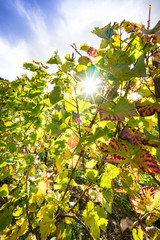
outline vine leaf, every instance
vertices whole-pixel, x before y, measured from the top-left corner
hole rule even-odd
[[[105,102],[104,104],[99,107],[100,121],[124,121],[127,116],[127,118],[131,117],[139,115],[138,114],[134,105],[134,104],[129,102],[126,98],[122,97],[121,97],[118,103],[116,104],[109,102]]]
[[[140,116],[146,117],[144,116],[149,116],[153,115],[156,111],[159,112],[160,110],[160,105],[159,107],[154,104],[156,103],[150,103],[152,102],[139,100],[136,102],[136,106],[137,110],[140,114]]]
[[[160,188],[156,190],[153,189],[155,188],[148,186],[150,187],[144,187],[142,188],[142,192],[143,193],[139,194],[139,197],[135,199],[131,199],[131,201],[136,212],[139,213],[144,214],[147,212],[151,213],[150,214],[146,220],[148,224],[154,222],[160,218]]]
[[[136,32],[138,35],[144,42],[149,43],[151,41],[156,44],[156,43],[160,43],[160,21],[159,21],[154,28],[150,30],[146,30],[143,25],[136,24],[131,22],[124,22],[123,25],[125,29],[128,33],[131,32]]]
[[[135,145],[139,145],[139,144],[135,136],[134,135],[133,131],[129,128],[126,126],[122,129],[122,130],[119,136],[121,139],[129,141],[131,144]]]
[[[98,51],[93,47],[89,47],[88,52],[87,50],[87,54],[91,57],[95,58],[98,54]]]
[[[112,36],[114,32],[114,24],[111,28],[111,23],[109,23],[109,24],[104,27],[105,28],[101,28],[95,27],[95,29],[91,32],[97,35],[99,37],[106,40],[107,43],[109,43]]]
[[[74,135],[70,136],[70,137],[67,143],[69,147],[70,146],[71,148],[75,148],[79,142],[79,138],[77,136]]]
[[[122,130],[119,136],[121,139],[129,141],[131,144],[136,145],[140,145],[142,144],[147,145],[149,144],[149,140],[144,133],[138,131],[134,132],[129,128],[126,125]]]
[[[104,158],[107,162],[118,165],[119,164],[121,165],[126,164],[130,164],[131,166],[136,168],[147,173],[153,173],[160,174],[160,170],[158,165],[154,157],[146,150],[139,146],[134,145],[126,141],[121,139],[117,140],[116,138],[112,138],[107,144],[103,143],[101,147],[101,150],[104,155]]]

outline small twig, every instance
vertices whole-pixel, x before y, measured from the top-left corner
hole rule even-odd
[[[90,233],[89,229],[88,228],[77,216],[74,216],[69,214],[65,214],[61,216],[60,217],[55,223],[56,224],[64,218],[66,217],[74,219],[74,220],[83,226],[83,228],[84,228],[91,239],[94,240],[94,239]]]
[[[150,174],[155,181],[158,185],[159,187],[160,185],[160,181],[156,179],[155,175],[153,174],[155,173],[150,173]]]
[[[125,97],[127,97],[130,87],[131,83],[131,79],[128,83],[127,88],[126,86],[126,90],[124,96]]]
[[[76,46],[72,45],[71,46],[82,58],[82,54],[78,51]]]
[[[72,211],[79,202],[83,197],[85,194],[85,192],[89,190],[92,184],[93,183],[90,183],[87,188],[86,188],[78,199],[76,203],[75,201],[75,204],[70,208],[68,212]]]

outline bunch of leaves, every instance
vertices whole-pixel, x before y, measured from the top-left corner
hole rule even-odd
[[[63,62],[57,52],[47,61],[47,66],[39,62],[25,63],[24,68],[32,73],[31,78],[25,74],[12,82],[0,80],[0,166],[1,170],[0,183],[0,196],[2,200],[0,211],[0,232],[3,239],[18,239],[22,238],[44,240],[53,238],[71,240],[74,234],[72,230],[75,222],[83,228],[83,232],[78,234],[77,239],[98,239],[103,236],[108,223],[107,214],[112,212],[112,205],[115,193],[120,192],[137,201],[134,209],[138,212],[139,202],[144,202],[146,197],[140,197],[140,186],[145,178],[153,176],[153,180],[158,184],[158,175],[160,171],[158,163],[158,153],[159,141],[157,140],[156,119],[152,113],[159,112],[159,103],[154,103],[155,97],[147,80],[150,73],[156,78],[159,74],[159,67],[152,69],[150,64],[153,52],[159,47],[155,41],[148,43],[144,39],[142,26],[138,26],[125,21],[120,24],[109,24],[103,28],[95,28],[92,32],[102,39],[99,50],[84,43],[79,49],[85,52],[83,56],[74,44],[73,49],[80,57],[76,59],[74,54],[67,54]],[[86,77],[97,78],[101,79],[101,85],[92,96],[88,96],[84,93],[82,84]],[[158,198],[159,190],[153,194],[147,194],[147,206],[149,206],[149,219],[159,219],[156,211],[159,203]],[[145,94],[145,99],[135,103],[129,99],[133,92],[133,86],[135,91],[142,99]],[[46,70],[56,64],[57,70],[51,74]],[[122,39],[122,28],[129,34],[126,39]],[[146,78],[146,87],[150,93],[142,92],[143,85]],[[156,41],[159,41],[157,31],[155,31]],[[142,236],[140,229],[137,236]],[[144,215],[147,209],[142,209]],[[153,209],[149,203],[153,203]]]
[[[160,210],[160,189],[153,190],[155,189],[152,187],[150,187],[146,186],[148,187],[143,187],[141,193],[135,199],[131,199],[133,205],[136,212],[137,212],[144,215],[145,214],[147,214],[146,221],[146,222],[148,225],[154,222],[158,219],[159,219],[160,215],[159,208]]]

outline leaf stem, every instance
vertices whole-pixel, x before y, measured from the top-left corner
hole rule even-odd
[[[93,183],[90,183],[87,188],[86,188],[78,199],[76,203],[75,201],[75,204],[70,208],[68,212],[72,211],[75,207],[80,201],[83,197],[85,194],[85,192],[89,190],[92,184]]]

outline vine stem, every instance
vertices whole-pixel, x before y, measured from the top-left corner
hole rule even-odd
[[[61,218],[57,219],[58,220],[54,223],[56,224],[64,218],[66,217],[74,219],[74,220],[83,226],[83,228],[84,228],[91,239],[94,240],[94,239],[90,233],[89,229],[88,228],[84,223],[85,222],[83,222],[76,216],[66,213],[67,214],[65,214],[59,217]]]
[[[83,155],[84,150],[82,149],[80,153],[79,157],[74,168],[73,169],[68,183],[64,193],[61,200],[62,202],[67,192],[71,181],[73,177],[73,175],[75,171],[75,170],[77,167],[80,160],[80,159]]]
[[[29,210],[28,201],[28,193],[27,195],[28,189],[28,182],[29,172],[31,168],[32,165],[30,165],[27,170],[26,175],[26,213],[29,226],[29,228],[32,234],[33,232],[34,234],[34,230],[33,230],[31,221],[29,216],[29,212],[28,208]]]
[[[78,199],[76,203],[75,201],[75,204],[70,208],[68,212],[71,212],[80,201],[83,197],[85,194],[85,192],[89,190],[92,184],[93,183],[90,183],[87,188],[86,188]]]

